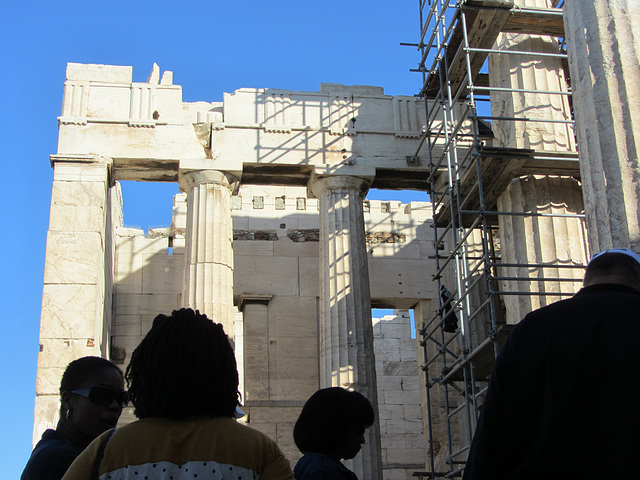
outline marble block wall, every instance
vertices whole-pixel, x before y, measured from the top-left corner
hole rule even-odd
[[[108,354],[111,329],[114,239],[114,231],[122,216],[120,188],[111,184],[109,161],[92,155],[83,157],[73,156],[53,156],[54,176],[45,264],[35,405],[33,439],[35,443],[46,429],[56,426],[59,407],[59,390],[60,380],[67,365],[74,359],[89,355],[104,356]]]
[[[417,367],[417,340],[411,337],[411,319],[409,311],[395,311],[395,314],[373,319],[374,343],[378,388],[379,418],[384,479],[409,480],[413,471],[423,471],[426,457],[427,447],[423,430],[420,389],[419,385],[424,380]]]

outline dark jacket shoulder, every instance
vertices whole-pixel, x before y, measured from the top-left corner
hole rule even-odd
[[[66,442],[59,433],[51,429],[47,429],[44,433],[34,449],[21,476],[21,480],[60,480],[76,457],[82,452],[82,449],[73,446]]]

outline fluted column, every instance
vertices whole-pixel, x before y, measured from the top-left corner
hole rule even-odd
[[[503,263],[557,265],[561,268],[503,267],[500,276],[531,280],[527,281],[505,280],[502,286],[502,290],[523,292],[523,295],[505,295],[504,299],[508,324],[516,324],[530,311],[564,298],[560,296],[546,296],[526,295],[530,292],[573,293],[579,289],[584,272],[581,267],[587,260],[586,231],[583,219],[571,215],[584,213],[580,184],[574,179],[566,177],[538,176],[528,176],[514,179],[498,201],[498,210],[534,215],[505,215],[500,217],[501,253]],[[549,280],[555,278],[573,278],[576,282],[564,282]],[[534,216],[536,214],[557,215],[561,216]],[[578,268],[564,268],[573,266]]]
[[[610,247],[627,246],[640,254],[640,171],[638,163],[638,153],[640,138],[640,33],[640,3],[636,0],[566,0],[564,6],[564,20],[580,156],[580,163],[591,252],[597,252]]]
[[[559,54],[559,46],[557,38],[549,36],[509,33],[501,33],[497,39],[493,49],[504,50],[505,54],[491,54],[489,58],[489,76],[491,86],[509,89],[518,89],[527,91],[491,91],[492,115],[513,118],[539,119],[539,121],[494,120],[493,127],[498,146],[521,148],[549,151],[560,151],[575,150],[573,127],[568,123],[545,122],[545,120],[571,121],[571,113],[567,96],[549,92],[568,92],[563,66],[560,58],[539,56],[537,53]],[[517,0],[513,2],[519,7],[546,8],[551,6],[549,0]],[[509,54],[510,51],[531,51],[532,55]]]
[[[529,51],[532,55],[494,54],[490,56],[490,81],[492,86],[524,91],[491,91],[492,115],[514,118],[528,118],[534,121],[498,120],[493,123],[498,146],[532,149],[539,152],[576,151],[573,128],[570,123],[571,113],[567,95],[552,92],[567,92],[568,88],[560,58],[541,56],[537,53],[558,54],[559,50],[557,37],[509,33],[501,33],[494,48],[506,51]],[[498,211],[514,212],[515,216],[506,214],[499,217],[502,262],[519,264],[582,265],[586,259],[582,221],[574,216],[583,212],[579,183],[574,178],[551,176],[524,176],[513,180],[498,200]],[[504,267],[501,272],[502,277],[516,277],[520,280],[503,280],[501,286],[502,291],[523,293],[520,295],[504,295],[507,323],[516,323],[532,310],[562,298],[558,296],[537,296],[536,292],[559,293],[574,293],[579,287],[580,283],[567,283],[549,279],[582,277],[581,269],[549,268],[532,268],[524,267]],[[546,8],[551,6],[550,0],[515,0],[517,7]],[[539,214],[552,214],[558,217],[536,216]]]
[[[187,203],[187,219],[185,269],[184,278],[183,301],[184,306],[199,310],[214,321],[222,324],[229,338],[234,338],[233,277],[233,230],[231,212],[231,196],[233,188],[231,184],[235,179],[222,172],[211,170],[181,171],[180,180],[180,189],[188,194]]]
[[[334,176],[315,176],[310,183],[311,192],[319,198],[320,212],[320,277],[321,293],[320,324],[320,387],[339,386],[361,392],[372,402],[378,420],[377,403],[377,391],[371,315],[369,281],[363,211],[364,193],[368,190],[369,182],[365,179],[353,176],[338,175]],[[366,430],[366,441],[361,454],[354,458],[352,467],[360,479],[382,479],[380,450],[379,425],[377,420],[374,426]]]

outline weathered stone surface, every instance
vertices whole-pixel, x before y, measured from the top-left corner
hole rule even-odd
[[[69,81],[90,81],[99,82],[122,83],[131,83],[132,79],[132,72],[133,68],[130,66],[118,66],[94,64],[67,63],[66,78]]]
[[[47,247],[49,251],[45,262],[44,283],[72,284],[96,284],[101,273],[102,259],[102,236],[96,232],[61,232],[49,231],[47,239]]]
[[[633,0],[598,0],[586,3],[573,0],[565,2],[564,19],[578,140],[580,145],[580,163],[591,251],[595,253],[608,248],[626,246],[640,253],[640,179],[638,175],[638,158],[640,131],[637,119],[640,114],[640,107],[637,100],[640,95],[640,63],[637,58],[640,47],[640,4]]]
[[[504,291],[547,292],[547,296],[531,295],[505,296],[507,323],[516,324],[530,311],[564,298],[553,293],[573,294],[580,289],[584,272],[581,267],[587,263],[585,220],[574,216],[583,212],[583,207],[580,186],[576,180],[569,178],[545,176],[530,176],[514,179],[498,200],[498,208],[503,211],[522,212],[533,216],[501,216],[500,221],[503,262],[524,265],[520,267],[505,267],[501,276],[510,277],[530,278],[531,282],[509,280],[502,282]],[[535,278],[574,278],[575,282],[547,281],[535,281]],[[545,268],[527,266],[544,264]],[[538,214],[559,216],[537,216]]]
[[[375,174],[375,167],[400,168],[406,178],[391,186],[396,189],[426,171],[426,165],[408,168],[406,156],[414,153],[423,103],[412,97],[386,97],[380,88],[325,86],[321,92],[293,92],[245,88],[225,97],[225,103],[182,103],[180,86],[171,85],[170,71],[163,75],[155,65],[147,83],[127,83],[127,70],[70,66],[60,122],[59,153],[51,157],[55,167],[49,240],[53,250],[47,261],[42,319],[40,393],[56,393],[62,369],[70,359],[89,353],[107,356],[124,366],[158,313],[168,313],[184,304],[205,310],[215,321],[231,317],[225,328],[235,341],[244,400],[248,402],[248,423],[268,432],[294,461],[300,455],[291,440],[291,429],[304,401],[322,384],[319,365],[320,308],[329,291],[321,288],[321,273],[334,258],[338,266],[326,279],[342,277],[344,266],[353,269],[342,285],[350,299],[364,300],[357,308],[359,330],[369,330],[369,299],[360,294],[375,283],[380,298],[394,302],[396,297],[408,307],[433,296],[429,289],[399,287],[398,279],[420,286],[432,261],[431,229],[422,227],[431,209],[427,203],[369,202],[366,217],[362,215],[362,188],[345,203],[341,192],[333,200],[346,210],[327,215],[326,202],[308,196],[307,182],[313,173],[331,183],[331,175],[355,169]],[[185,193],[174,196],[172,225],[148,231],[122,227],[121,197],[115,180],[180,181]],[[375,261],[386,262],[378,279],[365,275],[366,255],[353,265],[338,255],[320,253],[321,219],[345,220],[364,255],[366,230],[376,238]],[[386,361],[402,364],[412,346],[401,338],[409,335],[408,324],[389,318],[389,328],[375,327],[388,345],[377,350],[394,358],[379,360],[381,375]],[[408,374],[380,380],[381,398],[413,400],[408,395]],[[260,319],[248,310],[236,316],[233,301],[262,294],[271,296]],[[371,390],[375,385],[373,362],[365,369],[361,358],[341,366]],[[405,421],[405,415],[418,411],[414,404],[389,404],[388,421]],[[367,458],[377,459],[376,426],[367,445]],[[224,175],[229,184],[221,191],[204,177]],[[389,434],[389,452],[396,448],[405,432]],[[252,233],[252,239],[232,241],[233,229]],[[287,185],[252,185],[254,179],[267,179]],[[99,255],[91,255],[86,241],[100,246]],[[360,474],[361,478],[375,478],[381,470],[376,459],[374,474]],[[359,459],[354,466],[359,473],[367,470]],[[195,303],[189,297],[195,285],[199,298]],[[349,220],[346,208],[361,212]],[[340,228],[329,227],[326,231],[342,236]],[[132,421],[132,413],[127,410],[122,422]],[[404,365],[389,369],[394,374],[404,370]],[[237,188],[234,177],[245,182]],[[207,277],[205,289],[198,282]],[[371,353],[372,332],[367,344]],[[374,389],[367,394],[375,401]],[[405,277],[408,268],[416,271]],[[357,123],[349,120],[357,113]]]
[[[36,397],[35,402],[34,417],[33,444],[35,445],[40,439],[45,430],[49,428],[55,428],[59,417],[60,402],[60,398],[58,393],[54,394],[48,395],[40,395]]]

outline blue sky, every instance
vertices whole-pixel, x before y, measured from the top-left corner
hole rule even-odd
[[[60,114],[66,62],[132,65],[134,81],[145,81],[154,62],[174,73],[174,83],[183,86],[183,101],[222,101],[222,94],[243,87],[264,87],[317,92],[322,82],[382,86],[389,95],[411,95],[417,93],[421,82],[418,74],[409,72],[419,61],[415,48],[398,46],[400,42],[416,42],[419,34],[418,0],[361,0],[312,2],[290,1],[153,1],[27,1],[0,1],[0,85],[2,96],[0,123],[0,171],[3,182],[2,195],[3,231],[0,237],[2,320],[0,334],[0,372],[4,388],[0,398],[2,429],[0,436],[0,469],[3,478],[18,478],[30,453],[44,258],[52,177],[48,156],[57,152],[57,118]],[[152,201],[140,194],[140,189],[132,185],[125,187],[125,224],[144,227],[169,226],[173,186],[155,187]],[[405,201],[427,199],[426,194],[396,195],[389,197]],[[168,197],[167,201],[157,201],[157,195]]]

